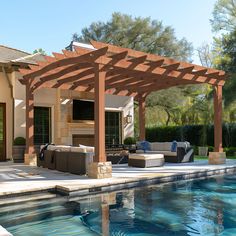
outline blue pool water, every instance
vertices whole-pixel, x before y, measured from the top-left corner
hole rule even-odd
[[[25,204],[13,204],[0,207],[0,224],[15,236],[60,235],[115,235],[119,236],[132,235],[158,235],[165,236],[169,235],[182,236],[189,235],[193,236],[198,235],[232,235],[236,235],[236,175],[229,175],[215,178],[200,180],[180,182],[158,186],[144,187],[136,189],[131,189],[118,192],[68,200],[64,198],[59,198],[56,200],[52,200],[33,202],[29,202]]]

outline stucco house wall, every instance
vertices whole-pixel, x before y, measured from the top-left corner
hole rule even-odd
[[[9,85],[9,83],[4,73],[5,72],[0,72],[0,85],[1,83],[0,90],[0,103],[5,103],[6,105],[6,151],[7,157],[10,157],[12,154],[13,133],[13,100],[11,92],[11,88]],[[12,73],[7,73],[8,78],[11,83],[13,79],[13,77]]]

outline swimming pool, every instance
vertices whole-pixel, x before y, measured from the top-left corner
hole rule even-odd
[[[15,236],[47,235],[120,235],[160,235],[164,236],[169,235],[181,236],[190,235],[236,235],[236,175],[228,175],[214,178],[200,180],[176,182],[169,184],[125,190],[117,192],[90,196],[82,198],[68,200],[64,198],[59,198],[55,200],[40,201],[36,202],[34,201],[23,204],[14,204],[1,207],[0,212],[0,224]]]

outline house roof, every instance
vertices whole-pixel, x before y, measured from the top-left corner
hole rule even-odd
[[[0,63],[4,63],[2,64],[9,63],[15,63],[36,64],[36,61],[43,61],[44,59],[43,55],[39,53],[33,54],[28,53],[24,51],[6,46],[2,45],[0,45]]]

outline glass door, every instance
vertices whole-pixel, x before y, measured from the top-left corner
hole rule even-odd
[[[51,142],[51,108],[47,107],[34,107],[34,143],[35,145],[39,145],[49,143]]]
[[[122,140],[121,139],[121,118],[122,113],[120,112],[106,111],[105,114],[105,139],[106,145],[119,144],[121,144]]]
[[[0,161],[6,161],[6,105],[4,103],[0,103]]]

